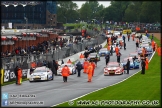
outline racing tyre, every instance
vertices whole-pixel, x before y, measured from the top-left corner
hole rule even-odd
[[[34,81],[29,81],[31,83]]]
[[[47,80],[45,81],[49,81],[48,76],[47,74]]]

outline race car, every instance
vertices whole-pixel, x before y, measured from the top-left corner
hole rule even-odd
[[[99,50],[99,56],[105,56],[106,55],[111,53],[106,49],[108,48],[103,48]]]
[[[134,58],[136,56],[137,59],[138,57],[138,62],[141,62],[141,59],[138,53],[139,52],[133,52],[129,54],[129,58]]]
[[[96,53],[90,53],[88,59],[90,61],[94,61],[96,57],[97,54],[97,61],[100,61],[100,55]]]
[[[113,34],[115,36],[117,36],[121,34],[122,33],[118,31],[114,31]]]
[[[61,70],[62,72],[62,68],[66,65],[69,67],[70,71],[70,75],[76,74],[76,69],[74,65],[69,63],[64,63],[66,64],[62,64],[61,67],[60,65],[57,71],[57,75],[62,75]]]
[[[31,74],[29,78],[29,82],[31,82],[43,80],[48,80],[46,81],[51,80],[53,80],[53,73],[48,67],[44,66],[40,67],[35,68],[35,69]]]
[[[137,58],[133,63],[133,61],[132,57],[127,57],[129,58],[124,58],[124,59],[121,63],[125,71],[127,68],[126,63],[127,65],[127,59],[129,59],[130,63],[130,69],[139,69],[139,66],[140,64]]]
[[[119,43],[121,40],[123,44],[123,41],[124,43],[123,38],[117,38],[117,41],[116,41],[119,45]]]
[[[105,68],[104,66],[104,76],[109,75],[113,75],[118,74],[116,75],[120,74],[123,74],[124,73],[124,69],[122,65],[120,63],[116,62],[109,62]]]
[[[76,66],[79,61],[80,61],[80,62],[82,65],[82,67],[85,60],[83,57],[82,59],[80,59],[76,60],[75,65]],[[83,67],[82,68],[83,70]]]
[[[146,44],[148,43],[144,44],[140,44],[140,45],[137,51],[138,51],[138,55],[140,53],[141,55],[142,51],[142,48],[145,47],[147,51],[147,53],[146,54],[150,56],[151,54],[152,56],[153,51],[152,46],[149,45],[151,44]],[[141,49],[140,50],[140,48],[141,48]]]
[[[141,33],[136,33],[135,36],[135,38],[139,38],[141,35]]]
[[[116,43],[115,42],[113,46],[112,44],[113,50],[114,53],[115,51]],[[118,48],[120,52],[120,46],[118,44]]]
[[[91,46],[88,46],[88,51],[89,53],[93,53],[96,52],[95,48]]]

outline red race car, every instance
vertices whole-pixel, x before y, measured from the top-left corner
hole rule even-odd
[[[104,66],[104,76],[109,75],[111,75],[120,74],[120,75],[124,73],[125,72],[123,67],[120,63],[116,62],[109,62],[105,68]]]

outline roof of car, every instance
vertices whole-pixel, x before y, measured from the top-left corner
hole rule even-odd
[[[48,68],[45,66],[41,66],[43,67],[38,67],[34,70],[38,70],[39,69],[40,70]]]

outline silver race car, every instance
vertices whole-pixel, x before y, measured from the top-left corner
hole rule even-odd
[[[50,69],[45,66],[41,67],[37,67],[31,74],[29,78],[29,82],[37,81],[44,80],[48,81],[49,80],[53,80],[53,73]]]
[[[70,71],[70,75],[76,74],[76,69],[75,65],[68,63],[64,63],[66,64],[62,64],[61,67],[60,65],[57,71],[57,75],[62,75],[61,70],[62,72],[62,68],[66,65],[69,67]]]

